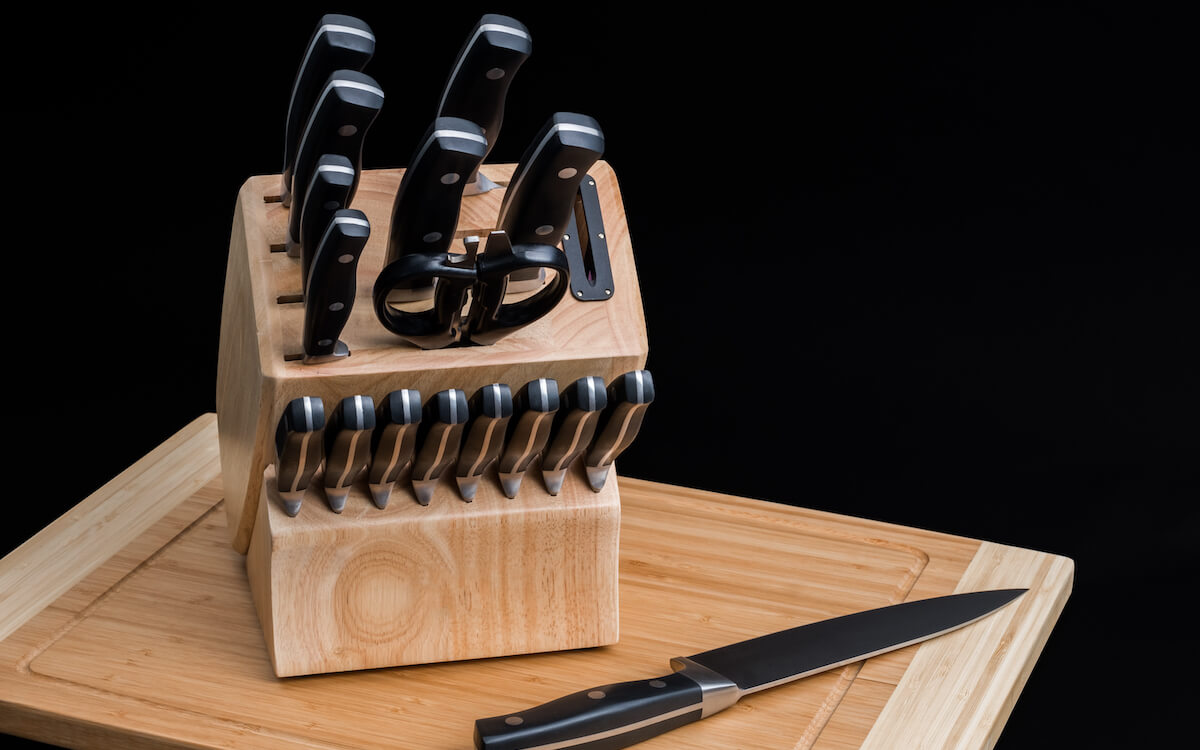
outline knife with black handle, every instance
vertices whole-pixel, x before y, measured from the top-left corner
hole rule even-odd
[[[354,167],[354,174],[346,203],[351,203],[361,175],[362,148],[366,134],[383,107],[384,95],[378,83],[370,76],[355,70],[338,70],[330,75],[319,92],[301,135],[292,172],[292,189],[294,194],[302,195],[307,189],[322,155],[339,154],[348,158]],[[287,242],[297,244],[300,240],[301,211],[291,210],[288,217]]]
[[[482,127],[487,141],[484,158],[494,145],[501,129],[507,92],[518,70],[532,52],[532,43],[528,28],[512,17],[496,14],[484,14],[472,29],[456,60],[442,93],[437,112],[438,117],[457,117],[473,122]],[[467,182],[464,192],[470,196],[493,189],[498,186],[476,168]]]
[[[286,118],[284,153],[281,183],[281,199],[285,207],[290,206],[293,192],[292,176],[302,132],[323,84],[334,71],[343,69],[362,71],[375,52],[375,37],[369,26],[358,18],[340,14],[326,14],[320,18],[304,52],[294,80]]]
[[[325,154],[320,157],[307,189],[293,210],[301,213],[299,234],[295,241],[288,239],[286,249],[289,257],[301,259],[302,289],[315,245],[335,211],[349,207],[350,190],[356,178],[356,166],[346,157],[339,154]]]
[[[459,454],[463,430],[469,415],[466,393],[459,389],[447,389],[434,395],[425,405],[418,438],[418,446],[412,472],[412,484],[418,502],[422,505],[429,505],[435,492],[437,484],[445,470],[455,465]]]
[[[542,458],[542,474],[547,489],[551,495],[558,495],[570,466],[586,452],[592,443],[601,415],[607,404],[607,390],[603,379],[598,376],[587,376],[577,380],[561,393],[560,406],[553,423],[552,433]]]
[[[324,489],[330,508],[338,514],[343,511],[351,487],[367,467],[370,457],[371,438],[375,425],[375,407],[371,396],[355,395],[341,400],[330,417],[324,436],[325,442],[325,456]]]
[[[538,378],[524,385],[514,397],[514,413],[506,439],[506,444],[497,466],[502,489],[507,497],[514,498],[519,491],[525,471],[544,449],[547,443],[555,414],[561,405],[557,381],[551,378]]]
[[[277,486],[287,515],[296,516],[300,510],[304,496],[314,474],[319,468],[324,459],[323,432],[325,425],[323,402],[317,397],[299,397],[288,403],[278,423],[275,437]]]
[[[598,492],[603,488],[614,460],[629,447],[639,432],[648,406],[654,399],[654,382],[649,370],[637,370],[623,374],[612,383],[607,390],[607,406],[602,416],[596,439],[586,454],[585,465],[588,481],[594,491]]]
[[[495,383],[480,388],[472,397],[468,405],[470,415],[457,463],[455,476],[462,498],[469,502],[474,499],[480,480],[488,468],[499,458],[507,431],[508,424],[514,412],[514,401],[511,389],[507,384]]]
[[[386,508],[394,485],[412,465],[423,406],[420,391],[413,389],[400,389],[391,392],[379,404],[376,415],[376,427],[372,435],[371,447],[372,455],[368,476],[368,483],[373,501],[379,509]]]
[[[349,356],[350,350],[339,338],[353,308],[357,289],[357,265],[370,234],[370,225],[365,214],[357,209],[343,209],[334,213],[315,251],[304,289],[304,305],[305,311],[303,335],[304,362],[308,364],[325,363]]]

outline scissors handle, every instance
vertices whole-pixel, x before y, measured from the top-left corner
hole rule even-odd
[[[516,330],[533,322],[550,312],[560,301],[569,286],[569,270],[566,255],[555,246],[540,244],[525,244],[511,245],[505,232],[494,232],[489,236],[486,250],[476,261],[477,280],[474,290],[474,297],[466,326],[467,335],[473,344],[490,345]],[[505,304],[504,300],[510,275],[521,271],[536,271],[541,268],[552,269],[555,273],[545,286],[532,295],[515,302]]]
[[[477,274],[474,264],[457,264],[446,254],[411,253],[400,257],[385,267],[377,278],[373,290],[373,298],[376,315],[385,328],[424,349],[445,348],[461,339],[460,323],[461,311],[467,300],[468,293],[476,282]],[[388,300],[389,293],[397,289],[409,289],[421,286],[434,286],[432,308],[415,311],[407,311],[392,306]]]

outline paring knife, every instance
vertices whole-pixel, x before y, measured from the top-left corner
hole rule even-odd
[[[459,389],[447,389],[434,395],[425,405],[418,438],[418,451],[413,465],[412,482],[417,501],[422,505],[429,505],[441,476],[446,469],[455,465],[459,452],[464,426],[468,419],[468,405],[465,392]]]
[[[310,364],[328,362],[349,356],[350,350],[339,338],[353,308],[357,289],[357,265],[370,234],[370,225],[365,214],[357,209],[343,209],[334,213],[314,253],[304,289],[304,305],[305,311],[303,335],[304,362]]]
[[[507,384],[495,383],[480,388],[472,397],[468,405],[470,414],[457,464],[455,476],[462,498],[470,503],[475,497],[480,479],[493,462],[498,459],[503,446],[509,421],[514,412],[514,401],[511,389]]]
[[[287,113],[281,187],[281,199],[285,207],[290,206],[292,189],[292,173],[302,132],[322,85],[333,71],[342,69],[362,71],[373,56],[375,48],[375,37],[369,26],[358,18],[340,14],[326,14],[320,18],[305,50],[295,77]]]
[[[524,474],[533,460],[539,456],[546,446],[555,414],[561,406],[557,381],[550,378],[538,378],[524,385],[514,398],[514,417],[511,421],[505,447],[497,466],[502,488],[507,497],[514,498],[519,491]]]
[[[487,142],[484,158],[494,145],[501,129],[507,92],[518,70],[532,52],[532,40],[527,28],[517,20],[505,15],[484,14],[471,31],[455,62],[440,99],[437,116],[462,118],[482,126]],[[475,168],[463,191],[471,196],[493,189],[498,186]]]
[[[542,459],[542,474],[547,489],[551,495],[557,495],[561,488],[568,469],[591,445],[601,415],[607,404],[606,384],[599,376],[586,376],[577,380],[561,393],[560,407],[555,417],[551,436]]]
[[[307,189],[294,210],[301,211],[300,232],[295,242],[288,240],[286,247],[289,257],[301,259],[302,288],[312,256],[313,249],[335,211],[349,207],[350,190],[356,178],[355,165],[346,157],[339,154],[325,154],[320,157]]]
[[[632,443],[641,427],[647,407],[654,400],[654,386],[651,372],[643,369],[623,374],[610,385],[607,391],[607,403],[595,441],[586,453],[585,464],[588,481],[594,491],[598,492],[603,488],[614,460]]]
[[[299,397],[289,402],[278,423],[276,434],[276,469],[277,485],[287,515],[296,517],[312,477],[324,460],[323,433],[325,422],[323,403],[318,397]]]
[[[375,407],[371,396],[355,395],[341,400],[330,417],[325,433],[325,458],[324,487],[327,500],[331,509],[338,514],[343,511],[351,487],[367,466],[370,459],[371,436],[375,426]]]
[[[846,615],[785,630],[670,661],[675,672],[665,676],[602,686],[578,692],[521,712],[477,720],[475,724],[475,745],[479,750],[562,749],[615,750],[633,745],[691,722],[708,717],[736,703],[741,697],[943,635],[983,618],[1023,594],[1027,589],[1007,589],[959,594],[914,601]]]
[[[394,484],[412,464],[423,405],[420,392],[414,389],[401,389],[390,392],[379,404],[376,415],[376,427],[371,440],[372,459],[369,470],[368,482],[373,501],[379,509],[386,508]]]
[[[367,132],[383,106],[384,98],[383,91],[372,77],[354,70],[338,70],[330,75],[318,95],[301,135],[292,172],[292,188],[295,195],[302,195],[307,189],[321,156],[328,154],[339,154],[350,160],[355,170],[346,205],[352,201],[361,173],[361,160],[363,143]],[[294,244],[300,240],[301,211],[291,210],[289,216],[286,242]]]

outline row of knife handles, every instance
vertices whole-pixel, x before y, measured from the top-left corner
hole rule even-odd
[[[615,459],[628,448],[639,432],[647,408],[654,398],[653,376],[647,369],[629,371],[606,385],[600,376],[583,376],[561,391],[555,378],[532,379],[515,393],[507,383],[487,384],[470,396],[455,388],[440,391],[424,402],[418,389],[395,389],[377,405],[369,395],[343,397],[326,420],[323,401],[305,395],[287,403],[276,432],[276,482],[286,515],[297,516],[311,484],[323,466],[321,485],[330,511],[342,513],[352,487],[365,476],[375,507],[385,509],[396,485],[409,480],[417,503],[427,507],[440,489],[444,474],[452,471],[460,500],[471,502],[484,475],[495,465],[502,491],[509,499],[517,496],[526,473],[539,461],[542,481],[548,494],[557,496],[571,466],[582,460],[589,486],[597,493],[603,488]]]

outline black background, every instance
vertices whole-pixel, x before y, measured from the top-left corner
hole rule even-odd
[[[948,532],[1068,556],[1077,563],[1074,591],[999,740],[999,748],[1151,745],[1168,740],[1196,700],[1194,649],[1185,614],[1196,589],[1197,335],[1198,176],[1195,19],[1145,4],[829,4],[770,12],[744,3],[720,12],[652,13],[649,5],[453,4],[240,5],[150,14],[26,10],[8,17],[6,106],[10,290],[9,354],[12,450],[2,551],[6,553],[203,412],[213,411],[222,284],[235,195],[247,176],[279,172],[286,97],[302,50],[321,12],[349,12],[371,23],[379,42],[369,68],[388,98],[366,141],[365,168],[403,167],[430,118],[457,49],[481,12],[511,13],[530,27],[535,49],[511,88],[505,127],[490,159],[514,162],[544,119],[556,109],[589,113],[601,123],[626,206],[644,300],[658,398],[635,445],[620,460],[621,474]]]

